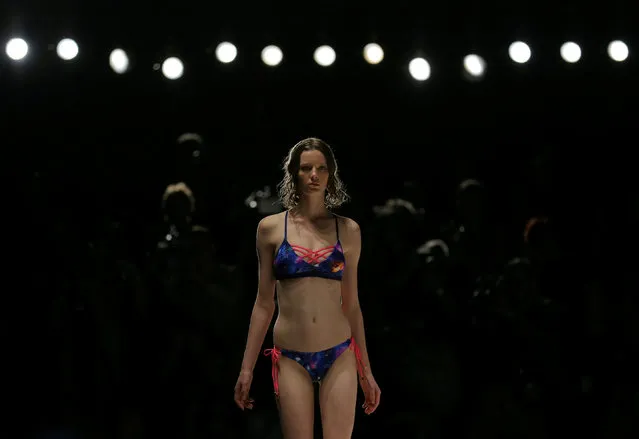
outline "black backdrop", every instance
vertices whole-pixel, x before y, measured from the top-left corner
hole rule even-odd
[[[589,5],[544,7],[531,3],[505,7],[472,3],[377,6],[370,4],[296,6],[159,4],[150,2],[95,4],[78,3],[10,2],[1,24],[3,38],[20,34],[33,43],[28,59],[18,65],[2,57],[0,73],[5,164],[16,199],[7,199],[7,206],[19,206],[20,237],[16,253],[32,260],[31,270],[46,272],[41,247],[71,247],[103,235],[107,223],[122,222],[130,252],[142,255],[158,237],[157,228],[160,196],[185,154],[175,144],[182,132],[199,132],[206,141],[206,158],[201,167],[207,193],[198,199],[204,223],[218,234],[220,245],[232,245],[234,235],[251,239],[257,216],[244,216],[243,201],[250,192],[278,182],[282,157],[293,143],[305,136],[322,137],[333,146],[354,201],[343,212],[356,215],[405,192],[404,181],[417,181],[422,189],[418,202],[425,210],[429,222],[438,223],[453,215],[455,187],[464,177],[480,178],[490,189],[498,222],[515,235],[528,217],[541,213],[556,217],[573,254],[588,266],[609,250],[624,250],[632,234],[619,234],[611,244],[607,234],[630,224],[636,198],[633,178],[637,84],[630,8],[622,2]],[[463,78],[461,60],[471,50],[488,61],[485,80],[471,83]],[[151,67],[169,55],[181,56],[185,64],[185,76],[170,82]],[[108,67],[108,53],[118,45],[132,55],[132,71],[118,77]],[[62,36],[74,37],[81,47],[78,59],[63,64],[55,55],[55,43]],[[408,62],[415,54],[427,57],[433,71],[430,80],[419,84],[408,75]],[[508,60],[507,49],[513,39],[526,40],[534,52],[530,64],[517,65]],[[321,69],[312,60],[312,50],[320,43],[332,44],[338,53],[336,65]],[[285,63],[275,68],[266,68],[258,58],[262,46],[273,43],[282,46]],[[239,49],[237,61],[225,66],[214,59],[213,48],[221,40],[233,41]],[[605,52],[609,40],[620,38],[630,46],[630,57],[625,63],[613,63]],[[386,57],[378,67],[366,64],[361,55],[362,46],[371,40],[381,43]],[[560,59],[559,46],[567,39],[582,45],[583,59],[572,66]],[[253,256],[249,243],[230,258],[251,265]]]

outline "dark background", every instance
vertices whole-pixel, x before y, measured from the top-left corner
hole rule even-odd
[[[256,288],[255,227],[265,212],[246,205],[266,185],[274,192],[287,149],[302,138],[316,135],[333,146],[352,200],[338,212],[355,218],[362,227],[364,251],[360,275],[360,292],[371,358],[384,397],[375,416],[357,415],[355,438],[374,433],[418,437],[558,437],[586,432],[601,437],[636,437],[638,406],[636,381],[636,280],[633,274],[638,204],[633,155],[636,142],[637,63],[634,57],[633,7],[621,1],[550,6],[536,2],[377,5],[363,2],[307,4],[85,3],[87,2],[4,2],[0,23],[4,40],[18,34],[30,42],[29,58],[16,64],[3,55],[0,62],[5,192],[7,354],[11,367],[5,378],[15,415],[9,425],[32,437],[231,437],[279,437],[267,359],[259,358],[253,386],[258,408],[247,414],[234,408],[232,398]],[[202,226],[169,242],[161,201],[166,185],[184,180],[193,190],[197,205],[193,223]],[[472,51],[487,59],[487,75],[481,83],[464,80],[461,59]],[[182,58],[186,72],[180,80],[168,81],[152,66],[171,55]],[[530,63],[517,66],[507,56],[508,45],[517,38],[526,41],[534,51]],[[114,75],[107,62],[114,47],[125,48],[134,63],[126,75]],[[425,56],[432,66],[432,78],[420,84],[410,77],[407,65],[413,56]],[[54,46],[62,36],[77,40],[80,56],[69,63],[57,59]],[[259,52],[267,43],[281,46],[285,62],[273,69],[262,65]],[[332,44],[338,59],[329,69],[315,65],[311,54],[319,44]],[[582,45],[582,61],[570,66],[559,57],[559,46],[569,39]],[[364,45],[374,40],[384,47],[385,59],[379,66],[368,65],[360,55]],[[612,63],[605,50],[612,39],[623,39],[631,50],[627,62]],[[240,50],[235,62],[225,66],[215,59],[214,48],[226,39]],[[446,241],[450,255],[416,251],[430,238]],[[467,178],[481,181],[481,188],[462,197],[458,185]],[[178,144],[176,138],[187,131],[201,134],[204,144]],[[374,209],[397,197],[410,202],[409,207]],[[548,219],[537,224],[524,241],[526,222],[535,217]]]

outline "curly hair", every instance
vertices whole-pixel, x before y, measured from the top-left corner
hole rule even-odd
[[[284,161],[283,165],[284,177],[278,185],[278,192],[280,200],[285,209],[290,209],[295,207],[299,202],[298,177],[301,155],[305,151],[311,151],[316,150],[321,152],[326,159],[329,170],[329,177],[325,197],[325,204],[328,209],[336,208],[348,201],[349,197],[345,190],[345,186],[339,177],[337,162],[331,147],[325,142],[317,138],[307,138],[299,142],[292,147]]]

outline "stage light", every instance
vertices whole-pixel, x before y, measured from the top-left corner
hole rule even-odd
[[[317,64],[323,67],[327,67],[331,65],[335,62],[336,58],[336,54],[333,48],[327,45],[324,45],[317,47],[314,53],[314,59]]]
[[[410,61],[409,66],[409,72],[414,79],[418,81],[425,81],[430,78],[431,73],[431,69],[430,65],[426,59],[422,58],[415,58]]]
[[[283,54],[282,50],[278,47],[274,45],[269,45],[262,50],[261,55],[262,60],[266,65],[271,67],[279,65],[283,59]]]
[[[608,49],[608,54],[611,59],[618,62],[622,62],[626,60],[629,55],[629,51],[628,47],[624,42],[617,40],[610,42]]]
[[[469,54],[464,58],[463,63],[465,69],[468,74],[473,78],[481,78],[485,72],[485,68],[486,64],[483,58],[475,54]]]
[[[370,64],[376,65],[380,63],[384,58],[384,52],[380,45],[374,43],[370,43],[365,46],[363,51],[363,55],[366,61]]]
[[[517,62],[515,63],[523,64],[529,61],[532,55],[530,47],[525,43],[520,41],[516,41],[510,45],[509,50],[509,55],[512,61]]]
[[[127,55],[125,51],[119,48],[112,51],[109,58],[109,62],[110,66],[115,73],[119,74],[123,74],[128,70],[129,66],[129,60]]]
[[[57,55],[63,60],[68,61],[72,60],[77,57],[79,53],[79,49],[78,45],[75,41],[71,39],[65,38],[60,41],[57,46]]]
[[[573,42],[565,42],[561,47],[560,52],[561,56],[566,62],[570,63],[574,63],[578,62],[581,58],[582,52],[581,54],[581,49],[579,45]]]
[[[165,60],[162,65],[162,73],[167,79],[174,80],[178,79],[182,77],[184,72],[184,67],[182,62],[179,58],[175,57],[170,57]]]
[[[8,57],[14,61],[18,61],[22,60],[27,56],[29,49],[28,43],[24,39],[18,38],[13,38],[7,43],[6,48],[6,53]]]
[[[236,58],[238,52],[236,46],[229,42],[221,42],[217,47],[215,53],[219,62],[227,64],[233,62]]]

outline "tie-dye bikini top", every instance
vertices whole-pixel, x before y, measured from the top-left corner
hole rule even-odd
[[[315,250],[308,249],[301,246],[291,245],[287,239],[288,210],[285,215],[285,222],[284,239],[275,257],[273,265],[275,276],[277,280],[307,277],[317,277],[341,281],[345,265],[345,256],[339,238],[338,218],[335,216],[337,240],[335,245]]]

